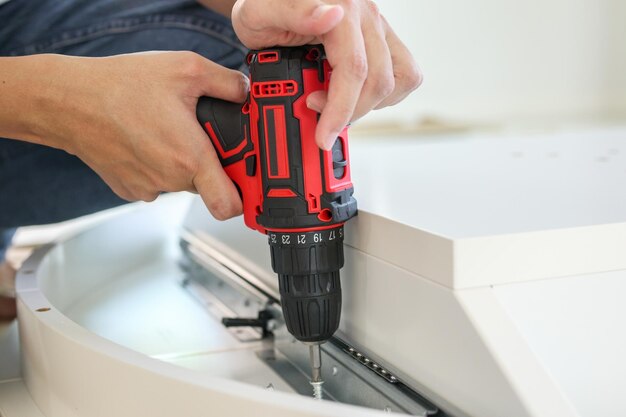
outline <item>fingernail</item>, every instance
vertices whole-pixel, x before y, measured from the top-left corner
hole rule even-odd
[[[326,12],[337,6],[333,5],[321,5],[314,9],[314,10],[310,17],[315,20],[316,20],[323,16]]]
[[[246,96],[248,93],[250,89],[250,81],[248,77],[246,75],[242,74],[241,81],[241,87],[243,91],[243,95]]]
[[[312,110],[318,113],[321,113],[322,109],[321,103],[312,96],[308,96],[306,100],[307,107],[311,110]]]
[[[334,135],[329,135],[324,144],[323,149],[328,151],[331,150],[337,138],[338,134],[332,134]]]

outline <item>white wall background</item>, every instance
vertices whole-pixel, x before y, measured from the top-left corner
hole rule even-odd
[[[395,119],[415,119],[425,116],[435,116],[446,120],[485,123],[495,123],[524,120],[592,119],[613,116],[626,117],[626,0],[378,0],[379,8],[415,55],[425,75],[424,85],[397,109],[374,112],[368,120]]]

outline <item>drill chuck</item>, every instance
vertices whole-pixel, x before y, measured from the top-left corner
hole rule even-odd
[[[279,279],[279,287],[284,318],[289,332],[297,339],[303,342],[322,342],[328,340],[338,328],[341,310],[341,299],[340,270],[344,263],[343,248],[343,227],[305,233],[269,233],[272,266]]]
[[[303,342],[322,342],[328,340],[338,330],[341,308],[341,298],[340,275],[339,270],[330,272],[304,275],[285,275],[279,274],[279,284],[283,313],[288,330],[295,338]]]

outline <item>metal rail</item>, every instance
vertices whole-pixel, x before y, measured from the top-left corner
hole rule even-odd
[[[218,319],[226,322],[236,316],[238,323],[250,322],[259,327],[233,327],[228,330],[243,343],[263,340],[262,348],[257,348],[256,356],[297,392],[311,397],[310,372],[307,347],[294,339],[286,330],[277,294],[256,278],[249,274],[214,247],[188,233],[182,233],[181,244],[184,255],[181,266],[186,272],[182,285]],[[322,371],[325,376],[323,391],[324,399],[397,413],[419,416],[429,416],[446,417],[446,413],[410,386],[381,362],[373,359],[360,350],[339,337],[334,337],[322,346]],[[254,318],[267,317],[262,321]],[[271,382],[267,389],[273,389]]]

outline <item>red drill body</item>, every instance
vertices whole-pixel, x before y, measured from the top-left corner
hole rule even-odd
[[[319,115],[306,107],[306,98],[311,92],[328,89],[331,71],[321,46],[305,46],[290,48],[276,48],[250,52],[247,57],[250,73],[250,92],[248,100],[242,105],[201,97],[197,111],[198,119],[213,143],[224,169],[241,192],[246,226],[268,235],[273,268],[278,275],[283,310],[288,330],[301,341],[316,342],[327,340],[338,327],[341,308],[341,293],[339,271],[343,264],[343,224],[357,213],[350,173],[347,130],[342,131],[331,151],[321,151],[313,140]]]

